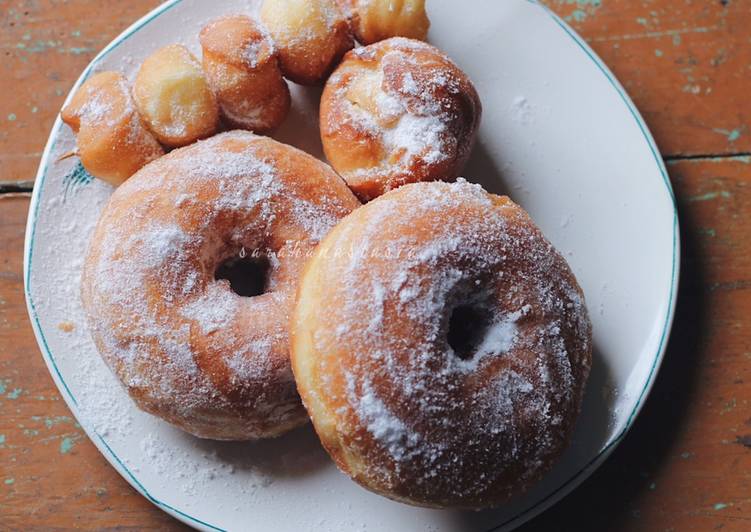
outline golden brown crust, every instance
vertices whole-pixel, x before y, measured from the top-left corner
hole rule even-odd
[[[126,79],[118,72],[103,72],[94,75],[83,84],[61,112],[61,118],[77,135],[78,154],[84,167],[92,175],[109,183],[114,186],[118,186],[146,164],[164,154],[163,149],[152,135],[144,126],[134,106]]]
[[[285,76],[296,83],[307,85],[319,84],[333,69],[344,54],[355,45],[346,18],[334,0],[264,0],[260,12],[260,18],[273,39],[279,56],[281,68]]]
[[[425,7],[425,0],[338,0],[343,11],[348,14],[351,26],[358,41],[364,44],[372,44],[379,41],[398,36],[421,40],[426,40],[430,24]]]
[[[455,179],[468,159],[480,121],[481,105],[479,97],[469,78],[438,49],[419,41],[401,38],[393,38],[348,52],[341,64],[327,82],[322,96],[320,112],[320,126],[323,145],[328,160],[361,199],[370,200],[387,191],[411,182]]]
[[[174,151],[144,168],[113,194],[97,225],[85,263],[82,281],[82,299],[92,336],[101,354],[140,408],[164,419],[193,434],[204,438],[236,440],[274,436],[308,421],[296,391],[288,356],[287,324],[299,274],[307,256],[331,227],[359,204],[340,178],[325,164],[289,146],[247,132],[235,131]],[[228,282],[215,280],[215,271],[226,259],[240,255],[242,251],[266,257],[270,266],[265,294],[243,298],[232,291]]]
[[[219,125],[219,109],[215,98],[209,87],[199,62],[184,46],[175,44],[159,49],[144,60],[135,79],[133,90],[133,96],[139,112],[146,125],[161,143],[171,148],[185,146],[199,139],[208,137],[217,132]]]
[[[477,186],[463,182],[412,184],[388,193],[349,215],[324,239],[304,269],[290,326],[292,365],[300,394],[324,446],[341,469],[366,488],[402,502],[431,507],[483,508],[497,505],[525,491],[545,474],[566,448],[577,417],[591,363],[591,327],[580,287],[564,259],[554,250],[527,215],[507,198],[490,195]]]
[[[268,132],[281,124],[290,109],[290,92],[279,67],[278,59],[273,43],[267,33],[251,18],[243,15],[235,15],[216,19],[203,28],[200,34],[203,57],[202,65],[210,87],[216,96],[224,119],[232,126],[259,132]]]

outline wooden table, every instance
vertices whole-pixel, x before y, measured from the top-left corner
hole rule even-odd
[[[631,433],[604,466],[570,496],[530,524],[524,530],[582,529],[587,530],[751,530],[751,303],[751,43],[751,0],[547,0],[547,4],[571,22],[615,72],[647,119],[668,164],[680,211],[683,267],[677,315],[668,352],[653,392]],[[0,529],[88,528],[179,529],[183,527],[132,490],[91,444],[62,401],[42,361],[27,319],[21,275],[24,231],[33,177],[50,127],[69,88],[93,55],[130,23],[159,3],[154,0],[0,0],[0,349]]]

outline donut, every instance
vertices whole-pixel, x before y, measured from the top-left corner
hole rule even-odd
[[[506,197],[492,195],[462,180],[453,183],[414,183],[386,194],[350,214],[333,229],[316,250],[303,272],[290,325],[292,366],[300,394],[323,445],[341,469],[367,489],[402,502],[429,507],[479,509],[499,505],[529,488],[550,469],[568,445],[579,410],[592,359],[591,327],[583,295],[569,266],[522,209]]]
[[[320,83],[331,71],[344,54],[355,45],[345,15],[339,8],[335,0],[264,0],[260,9],[260,19],[270,33],[278,52],[282,71],[287,78],[298,84],[313,85]]]
[[[344,12],[348,14],[353,32],[358,41],[364,44],[371,44],[389,38],[399,36],[422,40],[426,40],[430,24],[425,7],[425,0],[338,0]]]
[[[218,18],[203,28],[199,36],[203,52],[202,64],[209,85],[216,97],[224,120],[234,127],[260,132],[268,132],[281,124],[290,109],[290,94],[288,86],[282,76],[273,43],[263,28],[251,18],[241,15]]]
[[[152,135],[144,126],[135,108],[126,79],[120,73],[107,71],[93,75],[78,89],[69,102],[61,111],[61,118],[73,131],[77,136],[77,153],[84,168],[92,175],[116,187],[148,163],[164,154],[163,149]]]
[[[444,54],[434,47],[420,41],[396,37],[350,51],[326,84],[321,100],[320,115],[320,130],[325,154],[332,165],[362,200],[370,200],[390,190],[411,182],[455,179],[468,159],[481,118],[481,104],[477,92],[468,77]]]
[[[243,440],[276,436],[308,421],[296,391],[289,360],[288,322],[301,269],[308,254],[337,222],[360,204],[344,183],[327,165],[292,147],[243,131],[232,131],[174,151],[143,168],[113,193],[98,222],[84,263],[81,294],[88,326],[98,351],[139,407],[194,435],[217,440]]]
[[[200,64],[187,48],[181,45],[174,44],[161,48],[146,58],[140,68],[134,81],[133,94],[137,108],[147,126],[161,143],[171,148],[184,146],[216,133],[219,125],[219,110],[216,100],[209,87]]]

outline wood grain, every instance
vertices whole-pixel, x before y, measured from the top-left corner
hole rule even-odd
[[[522,530],[750,530],[751,526],[751,338],[747,318],[751,309],[751,189],[751,136],[748,99],[751,80],[751,0],[545,0],[547,4],[578,29],[619,78],[642,111],[667,159],[680,210],[683,262],[678,311],[668,352],[654,389],[632,431],[605,465],[571,495]],[[185,528],[148,503],[116,473],[83,434],[60,397],[44,365],[28,323],[22,291],[22,251],[28,196],[1,192],[29,188],[50,127],[70,86],[95,53],[127,26],[159,2],[154,0],[0,0],[0,220],[0,530],[91,529],[176,530]]]
[[[749,84],[751,80],[751,46],[749,42],[749,29],[751,25],[751,2],[744,0],[545,0],[547,4],[568,21],[588,42],[621,81],[648,123],[664,155],[670,157],[684,155],[722,155],[751,152],[751,108],[748,104]]]
[[[153,0],[96,0],[63,2],[58,0],[0,0],[0,48],[2,52],[0,63],[0,182],[30,182],[35,176],[38,163],[52,125],[68,92],[85,67],[101,49],[117,35],[160,2]]]
[[[118,528],[140,530],[177,530],[183,527],[134,491],[107,462],[85,435],[61,398],[40,355],[28,319],[24,300],[22,272],[24,231],[30,195],[0,195],[0,530],[82,529],[97,530]]]

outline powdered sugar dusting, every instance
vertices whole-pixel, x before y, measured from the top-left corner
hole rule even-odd
[[[480,187],[461,180],[454,184],[428,183],[406,186],[363,207],[337,228],[335,245],[345,248],[354,243],[359,251],[328,264],[316,278],[327,294],[317,308],[315,344],[323,375],[342,373],[347,389],[327,386],[323,402],[349,406],[339,413],[340,433],[353,431],[345,414],[351,413],[370,439],[347,441],[352,453],[366,455],[374,482],[410,491],[401,494],[432,501],[438,493],[452,501],[480,501],[493,496],[488,490],[508,490],[509,495],[540,476],[564,446],[579,406],[591,354],[591,329],[581,293],[565,263],[519,208],[509,202],[498,204]],[[473,320],[486,323],[467,358],[460,357],[449,340],[449,318],[458,306],[469,306],[478,316]],[[479,467],[487,476],[465,475],[465,467]]]
[[[349,163],[338,169],[359,194],[368,197],[374,187],[389,190],[407,182],[454,178],[457,170],[468,156],[480,118],[481,108],[476,92],[467,78],[442,52],[424,43],[400,38],[393,38],[353,51],[327,82],[327,104],[321,118],[321,127],[325,146],[329,139],[337,139],[334,147],[349,141],[356,147],[366,143],[370,153],[355,164]]]
[[[289,367],[286,334],[280,334],[293,285],[274,281],[282,261],[274,254],[292,238],[304,250],[315,245],[357,202],[331,170],[297,152],[280,154],[281,145],[245,132],[232,132],[178,150],[142,170],[117,190],[103,215],[92,244],[84,278],[84,298],[92,331],[103,355],[129,389],[138,395],[141,407],[160,414],[183,427],[200,433],[241,394],[247,403],[233,426],[233,410],[227,410],[227,430],[255,431],[253,416],[283,416],[279,425],[305,420]],[[242,250],[261,250],[269,259],[271,284],[279,289],[260,298],[241,298],[232,292],[228,282],[214,280],[214,271],[225,258],[237,255]],[[310,180],[319,195],[309,198],[304,179]],[[221,372],[205,372],[206,363],[224,368]],[[259,397],[247,390],[251,383],[257,383]],[[299,269],[302,259],[294,256],[288,259]],[[252,316],[265,316],[256,325]],[[274,160],[285,160],[282,170]],[[278,323],[268,317],[278,314]]]

